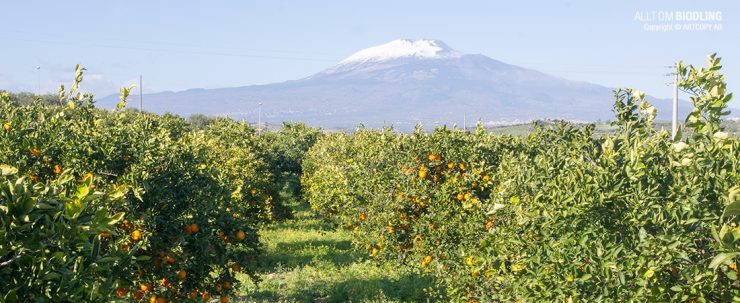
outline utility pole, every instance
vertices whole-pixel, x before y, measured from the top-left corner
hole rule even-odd
[[[41,67],[39,66],[38,66],[36,68],[37,71],[38,85],[37,95],[41,96],[41,78],[40,71]]]
[[[261,137],[261,114],[262,102],[259,102],[258,109],[258,137]]]
[[[675,65],[676,68],[674,80],[673,108],[671,109],[673,110],[672,115],[672,139],[676,139],[677,132],[678,128],[677,122],[678,110],[678,85],[679,77],[678,64]]]
[[[143,112],[143,77],[144,76],[140,75],[140,83],[139,87],[140,97],[140,112]]]
[[[466,131],[467,131],[466,118],[466,112],[464,112],[463,123],[463,130]]]

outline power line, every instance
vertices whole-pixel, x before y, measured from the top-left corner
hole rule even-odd
[[[90,47],[99,47],[117,49],[132,50],[158,52],[173,53],[181,53],[203,55],[228,56],[231,57],[243,57],[269,59],[278,59],[295,60],[329,62],[334,62],[337,60],[328,59],[301,57],[282,56],[260,55],[235,53],[215,52],[204,51],[182,50],[172,49],[150,48],[128,46],[99,44],[71,42],[62,41],[44,40],[21,38],[16,38],[0,37],[0,39],[22,41],[36,43],[64,45],[78,47],[82,45],[86,45]]]
[[[219,48],[216,50],[223,51],[250,52],[268,52],[277,53],[300,54],[311,54],[335,56],[341,56],[341,54],[306,50],[294,50],[274,49],[252,48]],[[170,46],[183,47],[201,48],[202,45],[189,44],[177,42],[169,42],[140,40],[113,39],[106,37],[102,39],[95,38],[89,37],[78,37],[79,40],[86,41],[90,41],[94,39],[116,42],[127,44],[150,44]],[[6,31],[0,29],[0,33],[21,34],[25,36],[38,36],[57,37],[57,34],[41,33],[36,33],[14,30]]]

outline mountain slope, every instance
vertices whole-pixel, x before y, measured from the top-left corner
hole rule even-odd
[[[441,124],[462,124],[464,114],[469,124],[478,119],[488,123],[510,123],[546,118],[553,118],[583,121],[606,120],[614,118],[611,109],[613,102],[612,89],[598,85],[568,80],[498,61],[482,55],[463,54],[436,40],[397,40],[386,44],[359,51],[336,65],[306,78],[274,84],[215,89],[197,89],[178,92],[168,92],[144,95],[145,109],[156,112],[170,112],[183,115],[198,113],[210,115],[227,115],[238,119],[257,120],[257,102],[263,102],[263,121],[278,123],[285,121],[299,121],[330,128],[351,128],[361,123],[372,127],[393,124],[402,129],[409,129],[421,121],[427,126]],[[650,98],[659,110],[659,119],[668,119],[670,111],[670,101]],[[108,108],[115,106],[115,97],[107,97],[99,104]],[[688,112],[689,104],[683,101],[680,107],[680,117]]]

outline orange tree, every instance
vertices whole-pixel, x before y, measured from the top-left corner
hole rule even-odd
[[[496,137],[479,130],[475,134],[439,129],[432,133],[397,134],[392,132],[360,131],[354,134],[333,134],[318,141],[304,162],[306,197],[314,208],[331,220],[355,231],[357,247],[377,258],[385,258],[421,271],[434,272],[450,300],[475,302],[502,301],[670,301],[715,302],[732,300],[740,294],[737,266],[737,212],[732,188],[740,183],[738,141],[724,133],[719,122],[729,100],[718,58],[710,55],[707,69],[681,65],[682,87],[691,94],[695,109],[686,120],[690,135],[672,140],[666,132],[653,129],[655,110],[637,90],[618,90],[615,94],[616,133],[595,137],[592,125],[578,128],[566,122],[547,127],[537,126],[532,134],[524,137]]]
[[[300,123],[289,123],[285,122],[280,130],[264,132],[261,137],[260,141],[262,148],[265,152],[265,158],[272,172],[285,195],[283,199],[287,198],[289,199],[299,195],[301,188],[299,182],[300,177],[302,174],[302,162],[308,150],[322,134],[321,129],[308,127],[304,124]]]
[[[246,180],[252,188],[264,193],[268,172],[263,165],[251,170],[240,170],[238,166],[253,160],[257,145],[241,145],[242,152],[233,155],[237,160],[227,163],[217,154],[236,149],[226,144],[229,138],[209,139],[202,133],[192,133],[182,118],[140,113],[124,109],[129,89],[122,89],[122,101],[113,113],[94,109],[91,95],[75,93],[83,77],[80,67],[70,91],[60,90],[60,102],[66,106],[46,106],[39,103],[20,107],[13,105],[5,93],[2,97],[0,116],[3,126],[0,142],[0,164],[20,177],[19,186],[28,189],[20,215],[6,215],[10,210],[17,211],[11,198],[4,198],[2,206],[4,226],[0,259],[5,265],[0,270],[2,277],[26,277],[30,275],[42,279],[52,270],[45,285],[29,280],[17,280],[19,284],[5,283],[0,287],[3,297],[27,302],[35,298],[107,300],[111,298],[136,301],[143,299],[161,301],[207,300],[222,295],[226,301],[236,283],[235,274],[241,270],[250,273],[251,261],[260,252],[256,226],[266,218],[262,207],[252,207],[258,200],[246,201],[234,195]],[[85,198],[59,188],[73,186],[71,179],[88,184],[77,192],[97,192]],[[19,231],[30,239],[49,238],[34,245],[29,242],[14,242]],[[64,217],[64,212],[78,209],[81,214],[74,221]],[[53,254],[54,260],[33,257],[34,250]],[[35,216],[48,220],[45,224],[23,224]],[[86,231],[73,238],[61,237],[81,228]],[[50,266],[52,262],[63,262],[67,268]],[[51,195],[56,199],[55,203],[45,202]],[[82,277],[74,283],[69,282],[71,277]],[[56,224],[56,229],[48,228],[47,224]],[[104,231],[100,222],[108,224]],[[121,219],[114,227],[109,224]]]

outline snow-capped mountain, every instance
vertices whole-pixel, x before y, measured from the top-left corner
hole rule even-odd
[[[361,50],[323,71],[302,79],[272,84],[216,89],[200,89],[144,95],[147,110],[161,113],[223,115],[253,121],[257,119],[257,102],[262,102],[263,121],[275,124],[285,121],[300,121],[313,125],[334,128],[351,128],[361,124],[372,127],[392,124],[401,129],[409,129],[420,122],[427,126],[461,124],[465,115],[470,126],[479,119],[487,123],[510,123],[549,118],[589,121],[614,119],[611,110],[613,102],[612,89],[600,85],[568,80],[506,63],[481,55],[460,53],[439,40],[396,40],[385,44]],[[670,101],[650,98],[659,111],[660,118],[667,119],[670,113]],[[102,99],[101,105],[108,108],[115,106],[115,96]],[[682,103],[680,116],[688,112],[689,103]]]
[[[403,58],[435,59],[454,58],[459,58],[462,54],[452,49],[443,42],[438,40],[424,40],[426,39],[416,40],[403,39],[399,40],[395,40],[385,44],[361,50],[340,62],[339,66],[358,63],[378,62]]]

